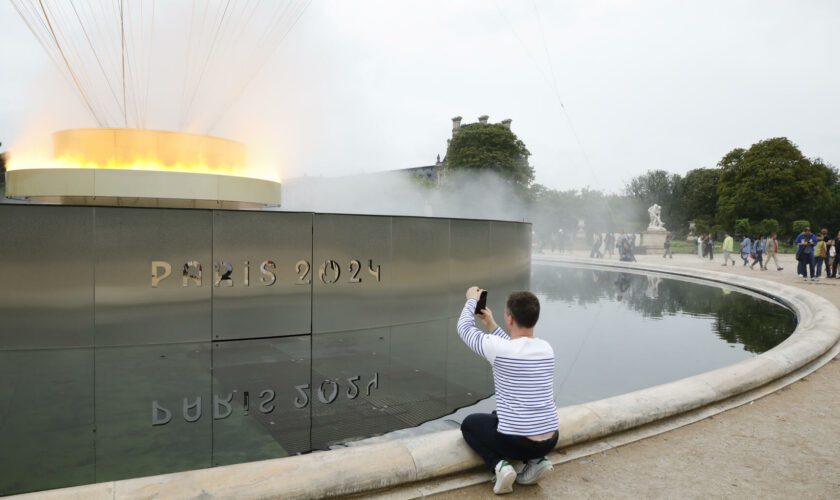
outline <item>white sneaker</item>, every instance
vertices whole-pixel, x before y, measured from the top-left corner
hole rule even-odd
[[[506,460],[501,460],[496,466],[496,470],[493,490],[495,494],[505,494],[510,493],[514,490],[512,486],[518,476],[515,470]]]
[[[516,484],[529,485],[536,484],[549,472],[553,470],[553,466],[549,460],[545,457],[542,458],[528,461],[520,474],[516,477]]]

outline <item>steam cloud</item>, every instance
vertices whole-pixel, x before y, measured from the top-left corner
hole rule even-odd
[[[331,178],[303,177],[284,181],[282,188],[282,206],[279,210],[331,213],[340,213],[486,219],[513,221],[523,221],[528,219],[527,205],[510,182],[491,172],[459,173],[449,175],[440,186],[432,187],[424,185],[404,172],[395,171]]]

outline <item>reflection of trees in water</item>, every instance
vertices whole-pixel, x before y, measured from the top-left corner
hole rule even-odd
[[[714,318],[714,332],[722,339],[730,343],[742,343],[746,351],[756,353],[764,352],[779,344],[791,334],[794,328],[793,314],[784,308],[746,294],[734,292],[713,286],[706,286],[673,279],[619,272],[536,265],[533,269],[531,282],[535,292],[542,294],[550,301],[556,301],[583,306],[597,303],[604,299],[625,304],[629,308],[649,318],[660,318],[681,313],[690,315]]]

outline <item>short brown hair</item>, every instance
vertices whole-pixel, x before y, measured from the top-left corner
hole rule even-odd
[[[518,291],[510,294],[507,300],[506,307],[508,311],[517,325],[523,328],[533,328],[536,324],[539,318],[540,308],[539,300],[533,293],[526,291]]]

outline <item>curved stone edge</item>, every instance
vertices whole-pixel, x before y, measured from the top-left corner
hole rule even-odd
[[[558,447],[566,449],[564,461],[625,444],[689,424],[771,393],[802,378],[825,364],[840,352],[840,311],[829,301],[812,293],[784,284],[712,271],[633,263],[599,262],[584,259],[535,256],[535,261],[573,264],[588,267],[650,271],[665,275],[689,277],[739,287],[776,298],[797,313],[798,326],[790,337],[772,350],[750,359],[726,367],[661,385],[596,401],[558,409],[561,425]],[[383,443],[291,457],[25,494],[17,498],[75,499],[158,498],[313,498],[362,493],[444,476],[478,467],[482,463],[463,441],[457,429]],[[432,490],[408,487],[401,492],[385,493],[387,497],[405,498],[428,494]],[[466,486],[486,479],[487,473],[476,473],[463,481],[449,484],[449,488]]]

